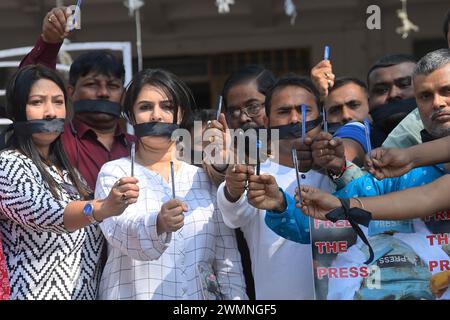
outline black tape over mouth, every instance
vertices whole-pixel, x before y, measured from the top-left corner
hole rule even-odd
[[[155,136],[166,137],[171,138],[172,134],[175,130],[179,129],[179,125],[174,123],[152,122],[146,122],[148,123],[143,123],[135,125],[134,126],[135,135],[139,138],[144,137],[151,136]]]
[[[283,126],[270,127],[271,130],[279,130],[279,139],[291,139],[300,138],[302,135],[302,124],[300,123],[293,123],[295,124],[281,125]],[[306,132],[308,132],[312,130],[318,126],[322,123],[322,116],[317,117],[319,118],[309,121],[306,122]]]
[[[75,113],[104,113],[112,115],[118,118],[121,116],[122,106],[118,103],[107,100],[100,99],[94,100],[84,99],[86,100],[79,100],[74,102],[73,106]]]
[[[57,119],[47,120],[40,119],[38,120],[34,120],[15,122],[12,124],[12,128],[13,128],[16,135],[20,135],[25,136],[37,133],[62,133],[64,130],[65,119],[61,118],[55,118]]]

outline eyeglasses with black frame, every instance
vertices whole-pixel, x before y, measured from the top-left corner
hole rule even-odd
[[[264,107],[264,103],[262,102],[257,101],[253,101],[251,102],[250,102],[242,108],[231,108],[227,110],[227,115],[228,115],[234,120],[236,120],[240,118],[243,112],[247,117],[253,118],[259,116],[261,112],[261,111]]]

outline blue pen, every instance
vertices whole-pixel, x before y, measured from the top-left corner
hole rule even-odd
[[[323,125],[324,131],[328,133],[328,126],[326,114],[326,113],[324,106],[322,110],[323,116]],[[324,60],[330,60],[330,48],[327,44],[324,49]]]
[[[77,15],[77,11],[79,11],[81,6],[82,0],[78,0],[76,5],[77,9],[76,8],[75,13],[73,17],[73,21],[70,31],[71,31],[76,27],[74,27],[76,23]]]
[[[260,152],[262,144],[261,140],[259,140],[259,136],[256,143],[256,150],[257,154],[256,155],[256,159],[257,163],[256,164],[256,175],[260,175]]]
[[[371,152],[372,150],[370,138],[370,124],[367,118],[365,120],[364,118],[365,135],[366,139],[367,153],[370,158],[371,158]]]
[[[303,104],[301,106],[302,124],[302,143],[304,143],[304,140],[306,136],[306,126],[307,110],[307,106]]]
[[[327,45],[326,44],[324,51],[324,60],[330,60],[330,47]]]

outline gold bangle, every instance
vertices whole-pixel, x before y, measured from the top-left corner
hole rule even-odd
[[[362,200],[357,197],[354,197],[356,198],[352,198],[354,199],[361,205],[361,209],[365,210],[364,204],[363,204]]]

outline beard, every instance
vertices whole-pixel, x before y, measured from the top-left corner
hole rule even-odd
[[[435,138],[440,138],[450,136],[450,124],[447,125],[449,126],[434,126],[426,127],[426,129],[430,134],[432,136]]]
[[[423,121],[425,129],[427,130],[429,134],[435,138],[440,138],[445,137],[450,135],[450,121],[448,121],[444,123],[434,122],[433,119],[436,115],[440,114],[442,112],[436,111],[435,111],[428,117],[427,121]]]
[[[241,128],[244,132],[248,130],[249,129],[254,129],[258,128],[258,125],[254,122],[248,122],[243,125],[242,126]]]

